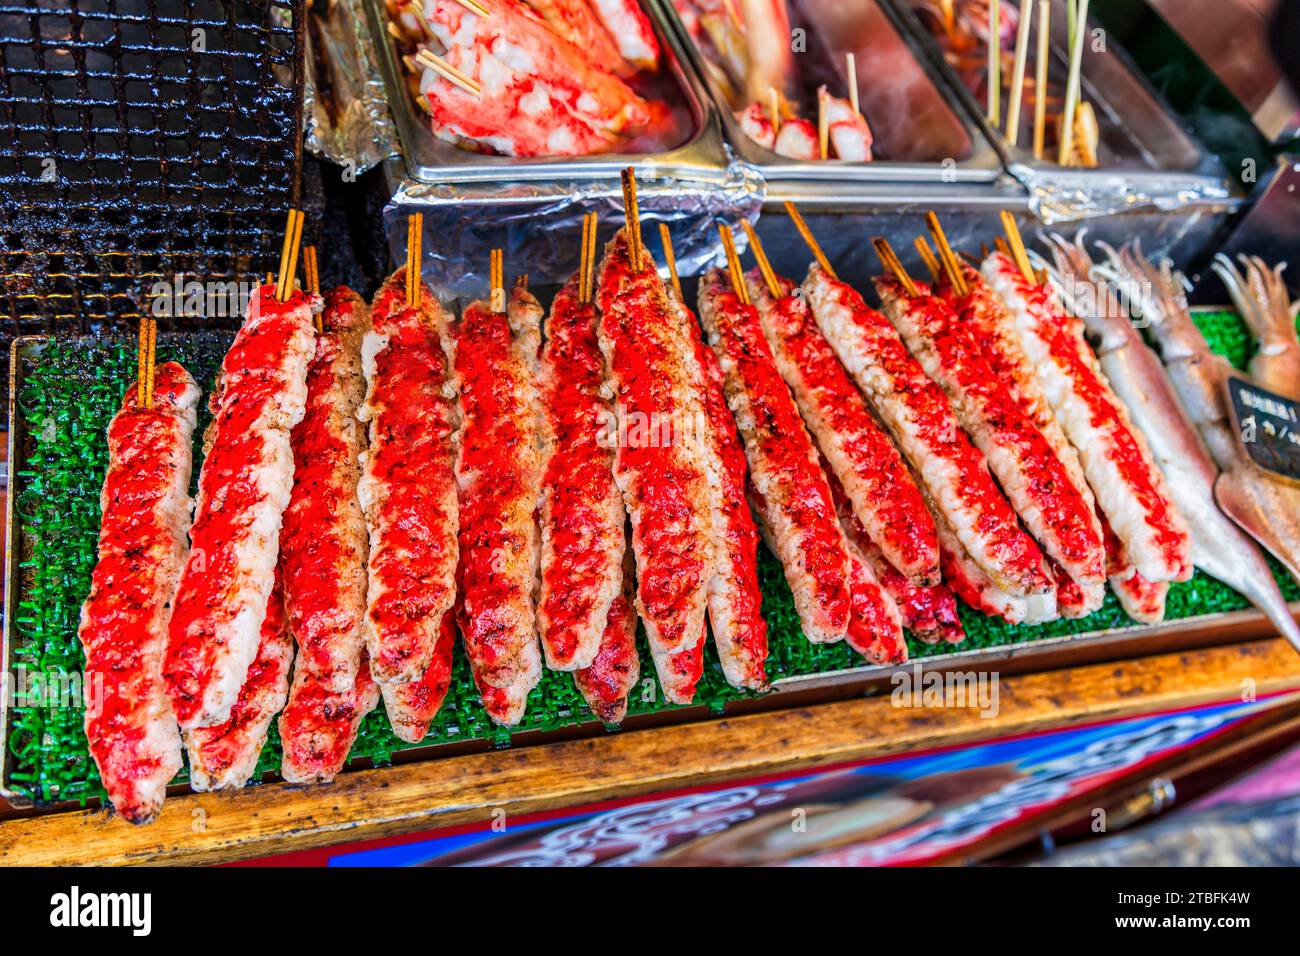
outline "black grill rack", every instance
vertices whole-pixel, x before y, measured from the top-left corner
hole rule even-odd
[[[294,0],[0,0],[0,343],[7,361],[9,339],[18,334],[51,331],[98,332],[129,329],[149,305],[150,289],[177,276],[218,281],[243,279],[274,266],[288,208],[297,203],[301,168],[304,1]]]

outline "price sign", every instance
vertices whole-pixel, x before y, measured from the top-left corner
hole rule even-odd
[[[1300,482],[1300,401],[1279,395],[1262,388],[1245,379],[1233,376],[1228,379],[1228,391],[1238,437],[1250,458],[1259,467],[1291,481]]]

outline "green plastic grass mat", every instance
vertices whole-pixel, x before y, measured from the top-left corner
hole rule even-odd
[[[19,576],[11,638],[15,692],[6,742],[11,761],[7,784],[13,793],[35,801],[88,800],[102,795],[95,766],[85,750],[79,680],[83,659],[75,631],[95,560],[99,521],[99,493],[107,457],[105,430],[135,372],[135,342],[51,342],[22,362],[23,381],[15,412],[28,437],[27,446],[16,450],[14,519],[22,534]],[[780,565],[764,550],[759,566],[771,647],[768,670],[771,679],[861,667],[862,660],[845,645],[811,645],[802,636]],[[961,608],[968,639],[958,650],[989,648],[1058,636],[1133,626],[1109,593],[1104,608],[1087,618],[1038,626],[1011,626]],[[492,725],[479,703],[464,655],[458,646],[451,690],[425,744],[483,739],[497,746],[509,743],[510,734]],[[531,696],[526,717],[515,733],[555,729],[594,719],[568,675],[548,671]],[[213,333],[179,339],[163,336],[158,348],[158,361],[180,360],[204,387],[210,386],[231,337]],[[1231,589],[1198,573],[1191,581],[1170,588],[1168,619],[1245,608],[1249,604]],[[365,722],[351,757],[383,764],[406,745],[390,733],[382,704]],[[1247,358],[1248,338],[1235,314],[1217,313],[1197,316],[1212,344],[1240,366]],[[744,694],[727,686],[711,645],[696,700],[716,712]],[[632,715],[665,710],[642,637],[641,682],[630,703]],[[273,727],[258,773],[279,768],[279,746]],[[908,641],[911,655],[919,660],[954,649]],[[1288,599],[1300,599],[1300,589],[1277,568],[1276,575]],[[202,412],[195,440],[207,422]]]

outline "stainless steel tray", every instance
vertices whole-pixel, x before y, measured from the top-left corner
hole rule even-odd
[[[751,141],[733,117],[733,107],[704,67],[704,55],[690,38],[669,0],[651,0],[665,20],[671,21],[722,122],[728,143],[739,157],[758,168],[767,180],[818,180],[830,182],[992,182],[1002,174],[1001,158],[984,133],[963,113],[950,107],[943,81],[934,76],[930,62],[898,22],[895,13],[877,0],[792,0],[790,7],[792,28],[806,31],[807,52],[798,56],[801,102],[815,104],[815,88],[823,82],[833,91],[843,91],[845,81],[842,72],[846,52],[856,54],[861,108],[872,127],[878,158],[869,164],[832,160],[812,162],[790,160]]]
[[[649,175],[706,181],[722,179],[728,162],[716,113],[697,77],[686,63],[686,53],[674,31],[668,28],[651,0],[640,0],[651,18],[666,58],[659,79],[664,94],[688,126],[682,142],[665,152],[625,154],[612,153],[570,158],[522,158],[474,153],[437,139],[431,131],[427,116],[416,109],[404,81],[404,71],[386,27],[388,20],[382,0],[363,0],[371,35],[375,43],[404,160],[406,177],[419,183],[613,179],[616,183],[619,170],[630,165]]]
[[[1110,214],[1146,204],[1169,210],[1199,203],[1237,204],[1241,199],[1220,163],[1193,139],[1151,86],[1140,76],[1126,53],[1108,36],[1104,51],[1087,50],[1081,64],[1081,93],[1095,108],[1100,129],[1099,166],[1091,169],[1060,166],[1049,158],[1035,159],[1032,150],[1032,110],[1023,109],[1019,146],[1012,147],[987,121],[982,103],[945,59],[940,44],[915,12],[914,0],[882,0],[891,5],[964,108],[1005,159],[1008,171],[1031,190],[1031,203],[1040,217],[1049,222]],[[1068,68],[1066,5],[1065,0],[1052,0],[1050,76],[1063,87]]]

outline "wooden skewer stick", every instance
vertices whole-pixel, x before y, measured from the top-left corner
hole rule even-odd
[[[148,326],[151,320],[148,316],[142,316],[140,320],[137,365],[137,407],[142,408],[148,407],[146,401],[149,394],[147,387],[146,372],[147,366],[149,334]]]
[[[778,300],[784,296],[781,285],[764,251],[761,241],[751,223],[747,220],[742,220],[742,225],[757,263],[759,270],[772,297]]]
[[[409,308],[419,308],[422,292],[422,253],[423,213],[415,212],[408,217],[407,253],[405,270],[406,286],[406,301]]]
[[[727,15],[734,29],[738,32],[743,34],[745,30],[738,11],[735,5],[735,0],[723,0],[723,4]]]
[[[318,268],[317,248],[313,245],[304,246],[303,253],[306,290],[315,295],[320,295],[320,290]]]
[[[1027,282],[1036,283],[1037,279],[1032,268],[1023,239],[1013,214],[1008,210],[1002,210],[1001,219],[1006,236],[1009,243],[1012,257]]]
[[[990,124],[995,130],[1001,125],[1000,104],[1001,82],[1000,67],[1001,59],[1000,36],[1000,7],[999,0],[989,0],[988,15],[987,117]]]
[[[1038,27],[1035,81],[1034,124],[1033,153],[1038,160],[1043,158],[1045,147],[1047,82],[1050,36],[1050,26],[1051,0],[1038,0]]]
[[[741,265],[735,248],[734,241],[730,227],[724,223],[718,226],[727,261],[731,280],[735,294],[742,304],[751,304],[743,276],[743,269]]]
[[[518,274],[516,278],[515,288],[525,291],[528,289],[529,277],[528,273]]]
[[[491,251],[490,264],[490,309],[497,314],[505,311],[504,268],[504,261],[503,249],[498,248]]]
[[[846,79],[851,106],[855,113],[860,113],[857,70],[856,65],[856,58],[854,52],[847,52],[846,57]]]
[[[923,236],[917,236],[914,240],[914,246],[921,257],[932,278],[936,280],[940,278],[940,264],[929,244]]]
[[[999,236],[994,238],[994,246],[997,251],[1009,258],[1014,259],[1013,254],[1009,246],[1003,237]]]
[[[152,408],[154,404],[155,390],[157,320],[151,317],[146,320],[148,328],[148,336],[146,366],[146,408]]]
[[[277,279],[276,301],[285,302],[294,289],[303,222],[303,213],[296,209],[290,209]]]
[[[780,111],[780,97],[778,92],[774,86],[769,86],[768,91],[771,116],[771,121],[774,135],[779,134],[781,122]]]
[[[790,217],[819,265],[826,274],[832,278],[837,278],[836,274],[816,239],[793,202],[788,200],[784,204],[787,213]]]
[[[823,89],[818,92],[818,140],[819,156],[820,160],[827,160],[829,153],[829,122],[828,93]]]
[[[430,38],[434,37],[434,33],[431,26],[424,15],[421,0],[411,0],[406,5],[407,10],[414,18],[417,22],[424,36]]]
[[[586,213],[583,218],[578,275],[578,302],[585,305],[588,301],[587,295],[588,283],[588,266],[589,248],[592,244],[591,231],[593,213]]]
[[[597,282],[596,271],[597,254],[599,249],[598,226],[598,213],[594,211],[589,213],[591,224],[591,240],[588,252],[587,277],[588,286],[586,292],[586,300],[589,304],[594,302]]]
[[[1033,8],[1032,3],[1021,3],[1021,15],[1017,30],[1010,102],[1005,133],[1008,142],[1014,147],[1018,142],[1023,91],[1028,50],[1029,34],[1032,20]]]
[[[308,245],[303,250],[306,290],[311,294],[317,297],[320,293],[317,254],[317,248],[313,245]],[[314,323],[317,333],[323,332],[323,311],[314,311]]]
[[[877,236],[872,239],[872,245],[885,268],[892,273],[910,297],[916,297],[920,292],[909,275],[905,270],[893,249],[884,237]]]
[[[662,246],[669,273],[672,286],[679,300],[685,301],[676,264],[675,253],[672,243],[670,230],[668,224],[660,222],[659,227]]]
[[[456,2],[467,10],[475,14],[484,18],[491,18],[491,12],[475,0],[456,0]]]
[[[954,291],[960,296],[965,296],[969,290],[960,265],[948,241],[943,229],[935,212],[931,211],[926,214],[926,222],[936,246],[940,261],[944,266]]]
[[[643,266],[643,248],[636,188],[635,174],[632,167],[627,167],[621,173],[629,249],[629,257],[634,269],[639,271]]]
[[[1075,113],[1080,92],[1080,77],[1083,41],[1087,19],[1089,0],[1078,0],[1078,15],[1073,24],[1074,30],[1072,42],[1062,124],[1062,132],[1058,154],[1058,165],[1069,165],[1073,150],[1073,129]]]
[[[481,88],[478,83],[464,74],[445,60],[428,50],[421,50],[415,58],[416,62],[431,69],[450,82],[476,97],[481,96]]]

